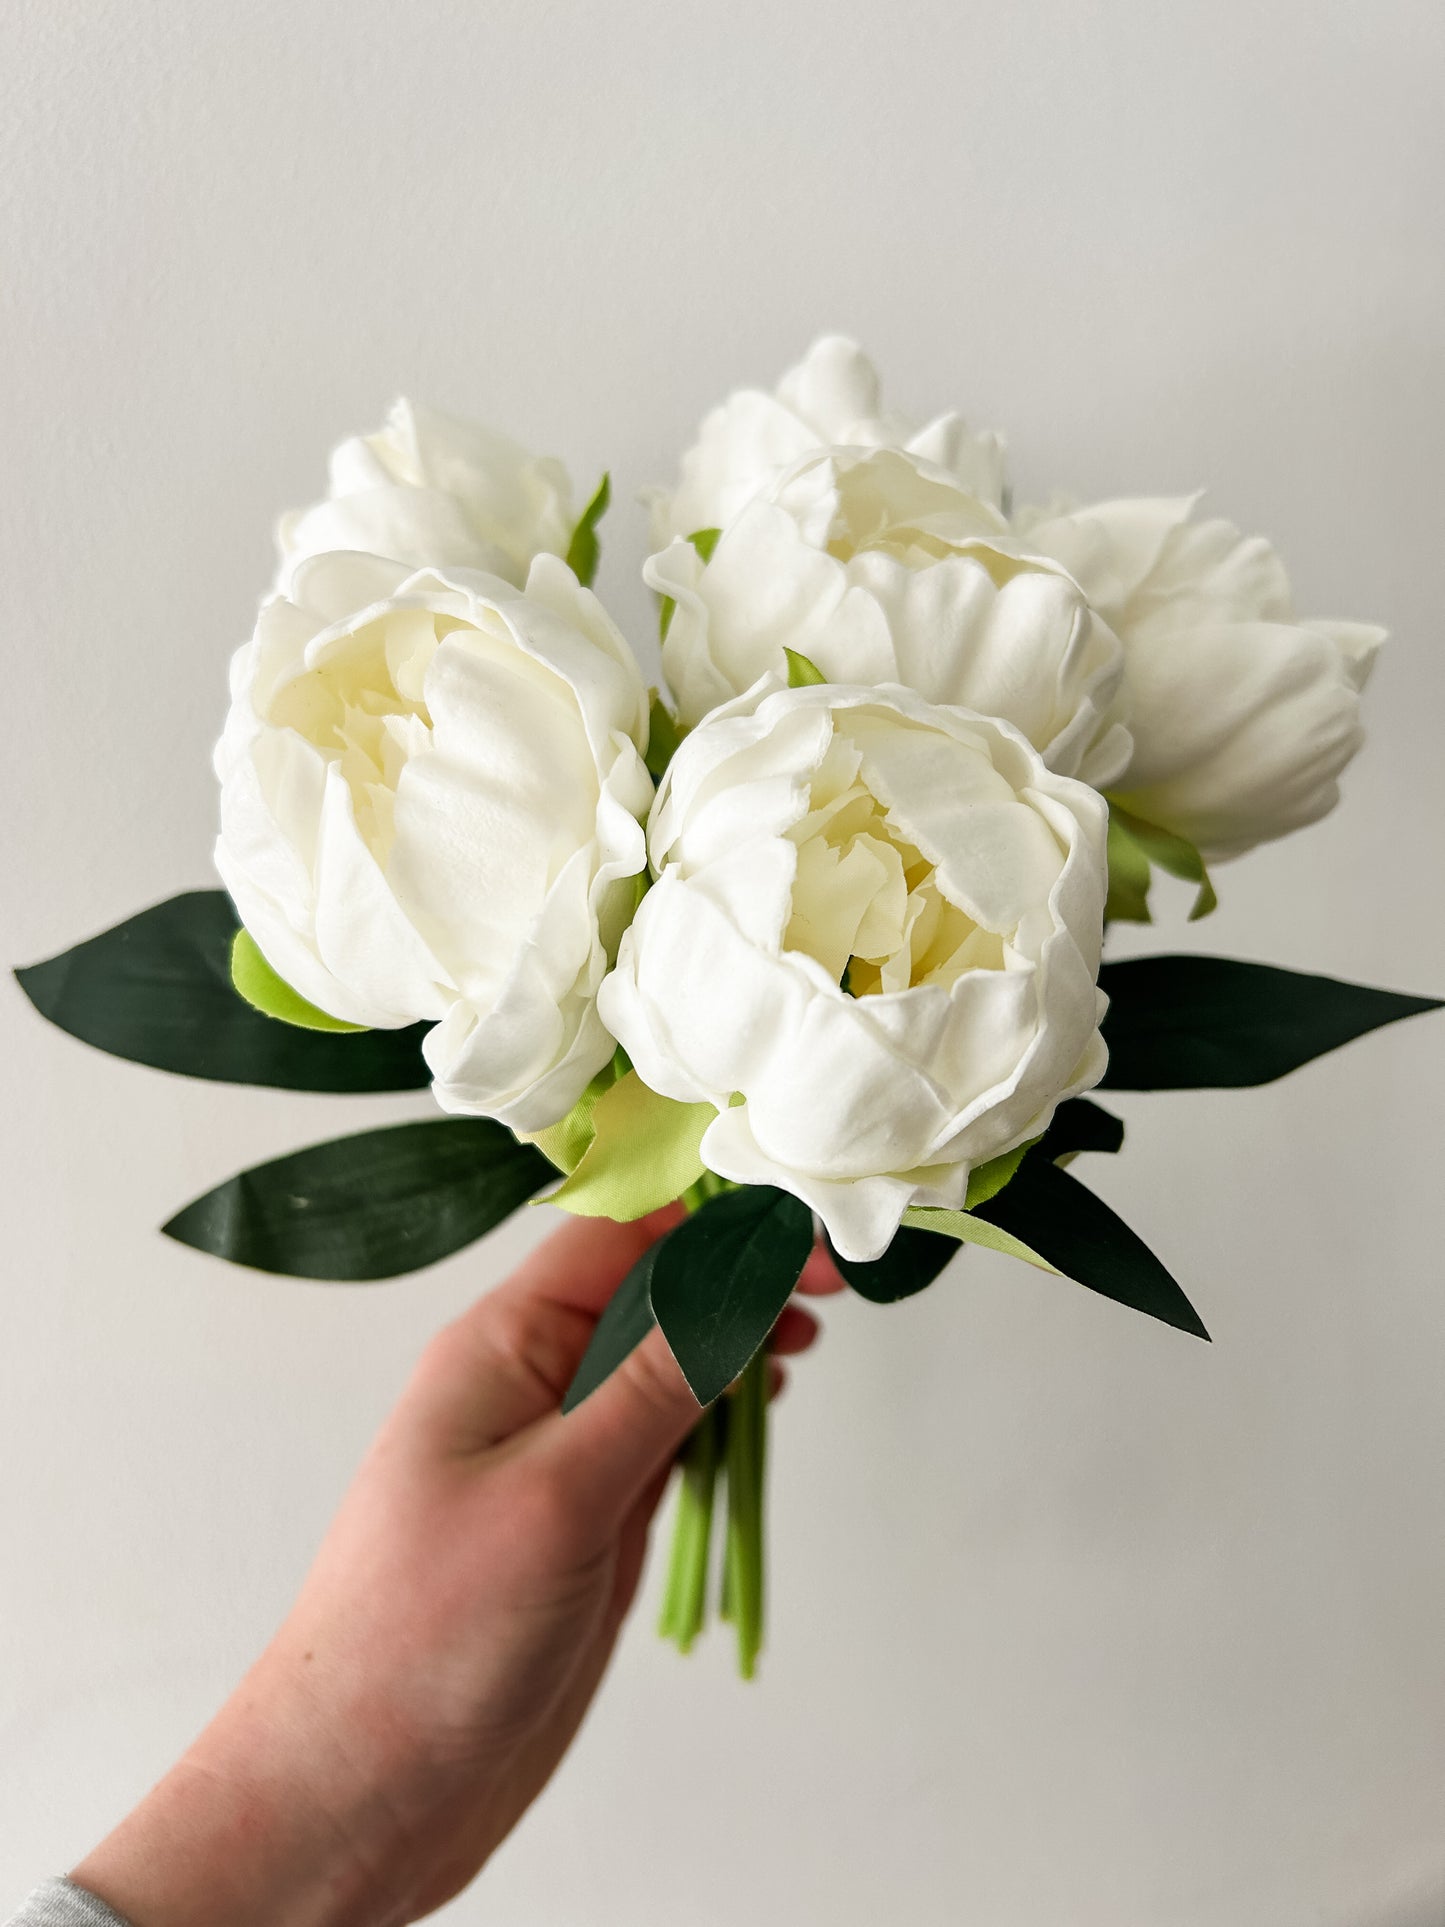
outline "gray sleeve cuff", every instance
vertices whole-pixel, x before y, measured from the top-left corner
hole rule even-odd
[[[54,1878],[37,1887],[18,1911],[11,1918],[5,1927],[129,1927],[129,1923],[94,1895],[62,1878]]]

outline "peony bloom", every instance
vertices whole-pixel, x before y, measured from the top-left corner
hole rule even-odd
[[[736,1182],[780,1185],[816,1210],[843,1255],[868,1260],[884,1252],[909,1205],[964,1206],[970,1169],[1042,1132],[1058,1102],[1095,1084],[1107,1061],[1098,1026],[1105,1001],[1096,988],[1105,893],[1106,804],[1092,788],[1054,774],[1009,724],[933,704],[902,688],[782,687],[774,677],[705,720],[682,744],[663,779],[648,835],[656,875],[599,996],[602,1015],[648,1086],[670,1098],[717,1107],[701,1145],[707,1167]]]
[[[279,587],[286,591],[296,567],[309,556],[346,549],[383,556],[410,567],[480,568],[520,587],[537,553],[566,554],[575,520],[568,475],[558,460],[534,456],[497,432],[401,400],[396,401],[382,430],[343,441],[331,454],[327,498],[283,517],[277,532],[282,559]]]
[[[215,760],[223,788],[216,864],[246,926],[276,972],[320,1009],[368,1027],[435,1021],[423,1047],[444,1109],[492,1115],[519,1129],[538,1130],[561,1118],[613,1050],[594,1001],[634,902],[652,786],[645,770],[646,696],[634,658],[593,595],[553,556],[534,560],[524,593],[495,577],[460,569],[412,570],[378,558],[343,552],[312,559],[294,572],[291,594],[263,604],[253,638],[233,658],[231,709]]]
[[[802,458],[832,444],[906,448],[951,477],[961,488],[1000,509],[1006,497],[1003,441],[994,433],[972,434],[952,412],[919,429],[882,411],[878,373],[857,344],[839,335],[818,339],[800,364],[784,375],[773,394],[750,388],[736,392],[704,418],[696,444],[683,456],[681,477],[674,491],[649,490],[654,548],[707,528],[724,528],[753,495]]]
[[[1110,501],[1077,510],[1021,510],[1016,524],[1021,542],[1065,566],[1123,643],[1125,668],[1121,705],[1133,739],[1132,757],[1112,787],[1128,810],[1193,842],[1208,858],[1227,858],[1318,820],[1339,801],[1338,777],[1363,742],[1358,700],[1386,632],[1364,624],[1299,619],[1294,613],[1287,575],[1273,546],[1219,519],[1193,520],[1194,498]]]
[[[899,450],[835,448],[809,454],[744,507],[705,557],[690,542],[676,541],[646,564],[645,579],[674,604],[663,645],[663,667],[684,723],[691,725],[771,671],[784,672],[789,648],[808,658],[828,682],[856,684],[902,683],[928,699],[1003,717],[1020,729],[1053,769],[1104,786],[1120,774],[1129,756],[1129,737],[1113,712],[1124,666],[1121,645],[1059,565],[1012,553],[1017,545],[1002,511],[929,464]]]

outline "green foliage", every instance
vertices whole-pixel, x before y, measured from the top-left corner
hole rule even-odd
[[[979,1210],[978,1216],[1005,1233],[1022,1241],[1051,1268],[1092,1290],[1183,1331],[1207,1339],[1207,1331],[1180,1287],[1153,1253],[1105,1203],[1065,1171],[1046,1158],[1027,1159],[1012,1182]]]
[[[935,1280],[958,1253],[955,1242],[928,1229],[914,1228],[906,1223],[900,1227],[883,1256],[870,1262],[845,1258],[830,1244],[831,1255],[842,1277],[863,1298],[877,1304],[894,1303],[920,1292]]]
[[[1122,1121],[1096,1103],[1083,1098],[1066,1100],[1058,1106],[1048,1129],[1037,1142],[1038,1157],[1052,1160],[1086,1151],[1113,1154],[1119,1151],[1124,1141],[1125,1129]]]
[[[970,1172],[964,1209],[971,1211],[989,1199],[1010,1182],[1027,1152],[1037,1140],[1031,1140],[976,1167]]]
[[[823,685],[827,680],[813,662],[805,655],[785,646],[784,653],[787,664],[789,688],[797,688]]]
[[[420,1048],[426,1025],[337,1036],[276,1022],[238,996],[231,980],[231,956],[239,926],[233,906],[223,891],[196,891],[176,896],[47,961],[14,973],[40,1014],[70,1034],[110,1054],[175,1073],[218,1081],[307,1091],[345,1093],[385,1092],[423,1088],[431,1081]]]
[[[234,988],[245,1001],[268,1017],[305,1029],[327,1032],[354,1033],[368,1028],[335,1017],[311,1004],[280,977],[266,959],[248,930],[243,927],[237,931],[231,950],[231,975]]]
[[[1109,893],[1105,920],[1149,923],[1152,919],[1148,901],[1152,865],[1181,880],[1193,882],[1198,888],[1188,919],[1194,922],[1217,908],[1217,897],[1200,851],[1188,840],[1132,814],[1111,798],[1108,833]]]
[[[798,1280],[813,1245],[812,1215],[798,1199],[770,1187],[755,1185],[715,1197],[676,1227],[660,1244],[650,1280],[651,1307],[699,1404],[709,1404],[740,1374],[765,1341]]]
[[[605,471],[593,496],[583,511],[572,533],[565,560],[583,585],[590,587],[594,581],[600,558],[600,545],[597,533],[598,524],[610,505],[610,474]]]
[[[649,718],[649,736],[646,765],[655,783],[659,782],[683,738],[681,726],[663,702],[658,691],[651,690]]]
[[[603,1382],[641,1342],[656,1322],[651,1306],[651,1283],[653,1268],[665,1238],[650,1246],[630,1269],[607,1304],[563,1400],[562,1412],[571,1412]]]
[[[939,1208],[914,1206],[904,1211],[902,1222],[904,1227],[940,1235],[964,1243],[975,1244],[1052,1272],[1055,1268],[1027,1243],[1003,1229],[972,1213]]]
[[[1105,964],[1099,982],[1112,1001],[1102,1029],[1111,1057],[1101,1087],[1143,1090],[1251,1086],[1269,1082],[1369,1031],[1402,1018],[1441,1007],[1441,1001],[1258,964],[1208,956],[1165,955]]]
[[[368,1281],[400,1275],[436,1262],[482,1236],[532,1196],[554,1173],[543,1154],[491,1120],[450,1118],[406,1123],[322,1143],[246,1170],[187,1206],[163,1227],[166,1235],[209,1254],[252,1268],[294,1277],[338,1281]]]
[[[632,1069],[595,1099],[590,1114],[591,1139],[572,1173],[547,1201],[573,1214],[628,1222],[647,1215],[681,1196],[703,1174],[700,1140],[718,1113],[710,1103],[685,1105],[654,1093]]]

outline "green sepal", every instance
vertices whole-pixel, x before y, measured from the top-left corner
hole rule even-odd
[[[878,1260],[860,1261],[843,1257],[829,1240],[830,1253],[841,1276],[864,1299],[877,1304],[895,1303],[925,1290],[958,1255],[950,1241],[905,1223],[898,1229],[884,1254]]]
[[[237,931],[231,950],[230,965],[232,982],[237,992],[246,1002],[266,1016],[299,1028],[325,1032],[356,1033],[369,1028],[334,1017],[310,1003],[280,977],[265,958],[248,930],[243,927]]]
[[[584,586],[590,587],[594,581],[600,557],[600,545],[597,533],[598,524],[610,505],[610,473],[605,472],[573,530],[565,559],[567,564]]]
[[[569,1176],[545,1201],[575,1215],[631,1222],[677,1199],[703,1174],[700,1139],[718,1114],[713,1104],[683,1104],[654,1093],[632,1069],[595,1098],[590,1115],[591,1140]]]
[[[1039,1139],[1032,1139],[1017,1147],[973,1168],[969,1177],[964,1210],[972,1211],[1002,1190],[1014,1176],[1026,1154]]]
[[[420,1048],[427,1024],[339,1035],[274,1021],[238,996],[232,981],[231,960],[239,923],[230,899],[222,890],[186,892],[154,906],[48,960],[14,973],[37,1011],[66,1032],[111,1055],[171,1072],[214,1081],[305,1091],[355,1094],[420,1089],[432,1080]]]
[[[710,527],[694,531],[686,538],[705,564],[709,562],[722,532],[720,528]],[[674,598],[663,596],[659,600],[659,639],[665,642],[676,606]]]
[[[1111,1000],[1102,1028],[1110,1059],[1100,1088],[1145,1090],[1248,1087],[1270,1082],[1367,1032],[1400,1019],[1443,1007],[1441,1001],[1266,965],[1209,956],[1165,955],[1104,964],[1098,981]]]
[[[699,1405],[710,1404],[738,1377],[764,1343],[799,1279],[813,1245],[813,1216],[797,1198],[768,1186],[749,1186],[711,1199],[674,1229],[659,1245],[651,1277],[651,1308]]]
[[[571,1412],[601,1384],[645,1338],[656,1322],[651,1306],[650,1289],[653,1266],[666,1238],[650,1246],[629,1270],[604,1309],[587,1348],[562,1401],[563,1414]]]
[[[1108,889],[1105,911],[1105,922],[1131,922],[1147,924],[1153,921],[1148,901],[1152,870],[1148,858],[1126,826],[1121,814],[1110,804],[1107,837]]]
[[[650,691],[649,736],[646,765],[655,783],[659,782],[681,743],[684,733],[679,723],[663,702],[656,688]]]
[[[554,1166],[566,1176],[574,1170],[590,1145],[594,1134],[592,1116],[598,1099],[616,1080],[621,1073],[615,1069],[615,1059],[592,1079],[570,1111],[555,1124],[537,1132],[517,1132],[520,1138],[537,1146]]]
[[[1182,881],[1195,883],[1198,891],[1188,916],[1191,923],[1211,913],[1217,906],[1217,896],[1201,853],[1189,840],[1137,816],[1111,797],[1109,801],[1108,851],[1109,889],[1105,920],[1150,923],[1152,918],[1148,902],[1151,864]]]
[[[827,680],[814,663],[805,655],[785,646],[784,653],[787,663],[788,687],[797,688],[823,685]]]
[[[479,1238],[528,1200],[554,1173],[542,1153],[490,1119],[450,1118],[405,1123],[340,1138],[250,1168],[185,1207],[163,1227],[165,1235],[212,1255],[268,1273],[330,1281],[369,1281],[401,1275],[432,1264]]]

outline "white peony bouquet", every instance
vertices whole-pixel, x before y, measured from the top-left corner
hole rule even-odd
[[[965,1242],[1007,1253],[1203,1338],[1205,1328],[1171,1273],[1067,1167],[1078,1153],[1117,1151],[1123,1126],[1086,1092],[1258,1084],[1433,1000],[1197,954],[1102,962],[1110,921],[1147,921],[1155,868],[1193,883],[1195,917],[1214,906],[1212,866],[1323,817],[1360,742],[1359,701],[1383,632],[1362,624],[1300,619],[1275,550],[1176,497],[1013,507],[1001,440],[945,413],[921,428],[884,412],[873,367],[850,341],[826,338],[770,393],[745,389],[708,414],[672,488],[649,491],[653,551],[640,566],[660,600],[662,689],[649,692],[635,655],[592,589],[608,479],[578,515],[565,470],[495,434],[398,402],[385,427],[335,450],[326,498],[281,521],[278,581],[231,666],[229,714],[219,746],[221,891],[182,894],[19,976],[46,1017],[109,1052],[194,1076],[314,1091],[400,1091],[429,1084],[445,1117],[390,1125],[294,1153],[233,1177],[174,1217],[169,1235],[237,1263],[309,1279],[378,1279],[426,1266],[480,1236],[528,1199],[622,1221],[687,1206],[617,1291],[567,1398],[574,1406],[658,1323],[704,1410],[685,1459],[663,1629],[686,1650],[708,1610],[715,1495],[726,1492],[720,1596],[748,1675],[761,1647],[766,1344],[818,1238],[861,1298],[891,1303],[929,1286]]]

